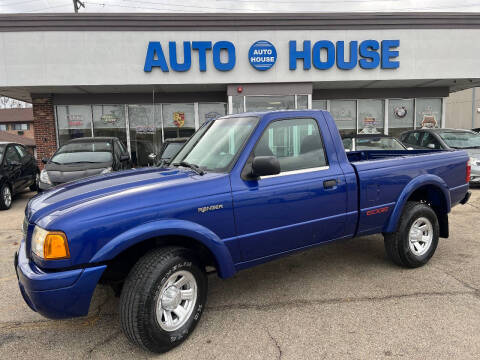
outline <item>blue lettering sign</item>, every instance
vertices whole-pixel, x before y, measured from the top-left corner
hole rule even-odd
[[[233,69],[235,65],[236,60],[235,51],[235,47],[231,42],[227,41],[218,41],[213,47],[213,58],[214,66],[217,70],[222,71],[229,71]],[[221,62],[221,50],[225,50],[227,53],[228,60],[225,64]]]
[[[192,49],[194,50],[198,50],[199,58],[199,68],[201,72],[205,72],[207,68],[206,63],[206,51],[211,49],[212,47],[212,42],[208,41],[196,41],[192,42]]]
[[[303,60],[303,70],[310,70],[312,61],[315,68],[321,70],[326,70],[331,68],[336,61],[337,68],[345,70],[350,70],[355,68],[358,64],[363,69],[373,69],[378,67],[381,59],[381,68],[386,69],[391,69],[398,68],[401,63],[397,60],[391,60],[399,56],[399,52],[392,49],[399,46],[400,40],[383,40],[381,43],[381,49],[378,41],[374,40],[365,40],[360,43],[357,41],[350,41],[347,46],[344,41],[337,41],[335,45],[330,41],[324,40],[316,42],[311,48],[311,42],[307,40],[303,42],[303,49],[297,49],[297,44],[294,39],[289,42],[289,70],[297,70],[297,60]],[[322,50],[326,51],[326,57],[322,57]],[[345,59],[345,51],[348,51],[348,60]],[[345,50],[348,45],[349,50]]]
[[[373,69],[378,67],[380,61],[380,57],[377,51],[379,49],[379,45],[378,41],[374,40],[365,40],[360,43],[359,53],[362,58],[359,62],[360,67],[364,69]]]
[[[184,54],[184,59],[183,63],[179,64],[177,59],[176,44],[175,42],[169,42],[169,48],[170,66],[173,70],[179,72],[183,72],[189,70],[191,66],[191,51],[190,42],[183,42]]]
[[[289,41],[289,51],[290,53],[289,60],[290,58],[289,65],[290,70],[296,70],[297,66],[297,60],[302,58],[303,62],[303,67],[305,71],[311,68],[311,43],[308,39],[303,42],[303,50],[298,51],[296,45],[296,41]]]
[[[349,58],[351,59],[347,62],[345,62],[345,56],[344,41],[338,41],[336,45],[337,49],[336,57],[337,59],[337,67],[340,69],[349,70],[354,68],[357,64],[358,52],[357,53],[358,47],[358,41],[350,41],[350,54]]]
[[[380,42],[376,40],[350,41],[346,45],[345,41],[338,41],[334,43],[328,40],[321,40],[313,43],[309,40],[303,40],[303,48],[297,48],[297,41],[291,40],[289,44],[289,70],[296,70],[298,61],[302,61],[304,70],[309,70],[313,66],[320,70],[328,70],[336,64],[338,69],[347,70],[353,69],[358,65],[363,69],[374,69],[380,67],[384,69],[397,69],[400,65],[398,48],[400,44],[400,40],[384,40]],[[234,44],[229,41],[219,41],[215,43],[208,41],[183,41],[183,56],[177,52],[177,44],[174,40],[168,43],[168,57],[166,57],[160,42],[151,41],[148,45],[144,67],[144,72],[150,72],[156,67],[165,72],[172,70],[176,72],[184,72],[190,70],[192,66],[192,52],[196,51],[198,55],[198,69],[202,72],[207,71],[207,57],[210,50],[214,68],[219,71],[229,71],[235,68],[236,60],[236,50]],[[265,40],[260,40],[251,45],[248,54],[250,64],[257,70],[264,71],[273,67],[277,59],[277,51],[273,44]]]
[[[335,62],[335,48],[334,44],[330,41],[323,40],[315,43],[312,51],[313,53],[313,63],[315,68],[323,70],[331,68]],[[326,57],[327,55],[326,61],[321,61],[321,50],[324,49],[327,51]]]
[[[268,70],[276,63],[277,53],[274,45],[267,41],[263,40],[254,43],[250,48],[248,55],[250,64],[256,69],[262,71]]]
[[[392,48],[396,48],[400,45],[400,41],[398,40],[384,40],[381,42],[382,50],[381,48],[382,59],[381,68],[388,69],[394,69],[399,67],[399,61],[392,61],[389,59],[395,58],[399,56],[399,52],[398,51],[390,50]]]
[[[169,71],[163,51],[160,42],[149,42],[144,68],[144,72],[151,72],[152,67],[159,67],[164,73]]]

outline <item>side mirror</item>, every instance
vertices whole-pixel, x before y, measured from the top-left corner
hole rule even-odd
[[[120,156],[120,161],[122,162],[130,160],[130,159],[129,155],[125,154]]]
[[[157,156],[158,155],[154,153],[150,153],[148,156],[149,159],[151,160],[155,160]]]
[[[253,159],[252,166],[252,170],[251,175],[256,178],[263,176],[274,175],[279,174],[281,170],[279,161],[276,157],[272,156],[258,156]]]
[[[45,158],[41,158],[43,159],[41,160],[43,164],[47,164],[49,160],[48,158],[44,157]]]
[[[435,145],[431,143],[430,142],[427,146],[427,148],[431,149],[435,149]]]

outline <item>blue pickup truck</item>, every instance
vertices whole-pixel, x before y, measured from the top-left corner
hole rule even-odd
[[[24,235],[15,258],[15,266],[22,295],[30,308],[50,318],[84,317],[88,312],[93,291],[99,283],[112,285],[120,297],[120,321],[127,338],[145,349],[155,352],[164,352],[181,343],[192,332],[205,308],[207,293],[207,270],[214,268],[221,279],[231,277],[238,271],[302,250],[337,240],[378,233],[384,235],[387,256],[398,265],[411,268],[422,266],[433,256],[440,237],[448,238],[448,214],[454,205],[468,202],[469,156],[463,151],[414,150],[345,152],[333,118],[327,111],[280,111],[226,116],[213,121],[199,129],[172,160],[168,168],[146,168],[96,176],[58,186],[31,199],[26,208],[23,229]]]

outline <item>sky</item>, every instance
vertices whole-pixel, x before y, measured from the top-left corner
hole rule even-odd
[[[480,12],[480,0],[424,0],[420,1],[412,0],[285,0],[91,0],[80,0],[85,4],[85,8],[81,8],[79,12],[178,12],[205,12],[209,13],[216,12],[244,12],[248,13],[263,12],[410,12],[419,11],[452,12]],[[73,0],[0,0],[0,14],[11,13],[73,13]]]

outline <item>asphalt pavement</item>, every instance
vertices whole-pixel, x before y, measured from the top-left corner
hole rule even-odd
[[[121,331],[118,314],[118,300],[107,286],[97,288],[89,315],[83,318],[57,321],[46,319],[30,310],[21,297],[13,266],[13,256],[19,245],[24,206],[33,193],[24,193],[16,198],[10,210],[0,212],[0,358],[5,359],[130,359],[145,358],[172,359],[467,359],[480,359],[480,189],[473,189],[472,198],[467,205],[455,207],[450,216],[450,238],[441,240],[434,256],[426,266],[412,270],[396,267],[386,257],[381,236],[369,236],[323,246],[241,272],[231,279],[221,280],[214,275],[210,276],[207,308],[196,330],[184,344],[166,354],[158,355],[145,352],[130,344]]]

